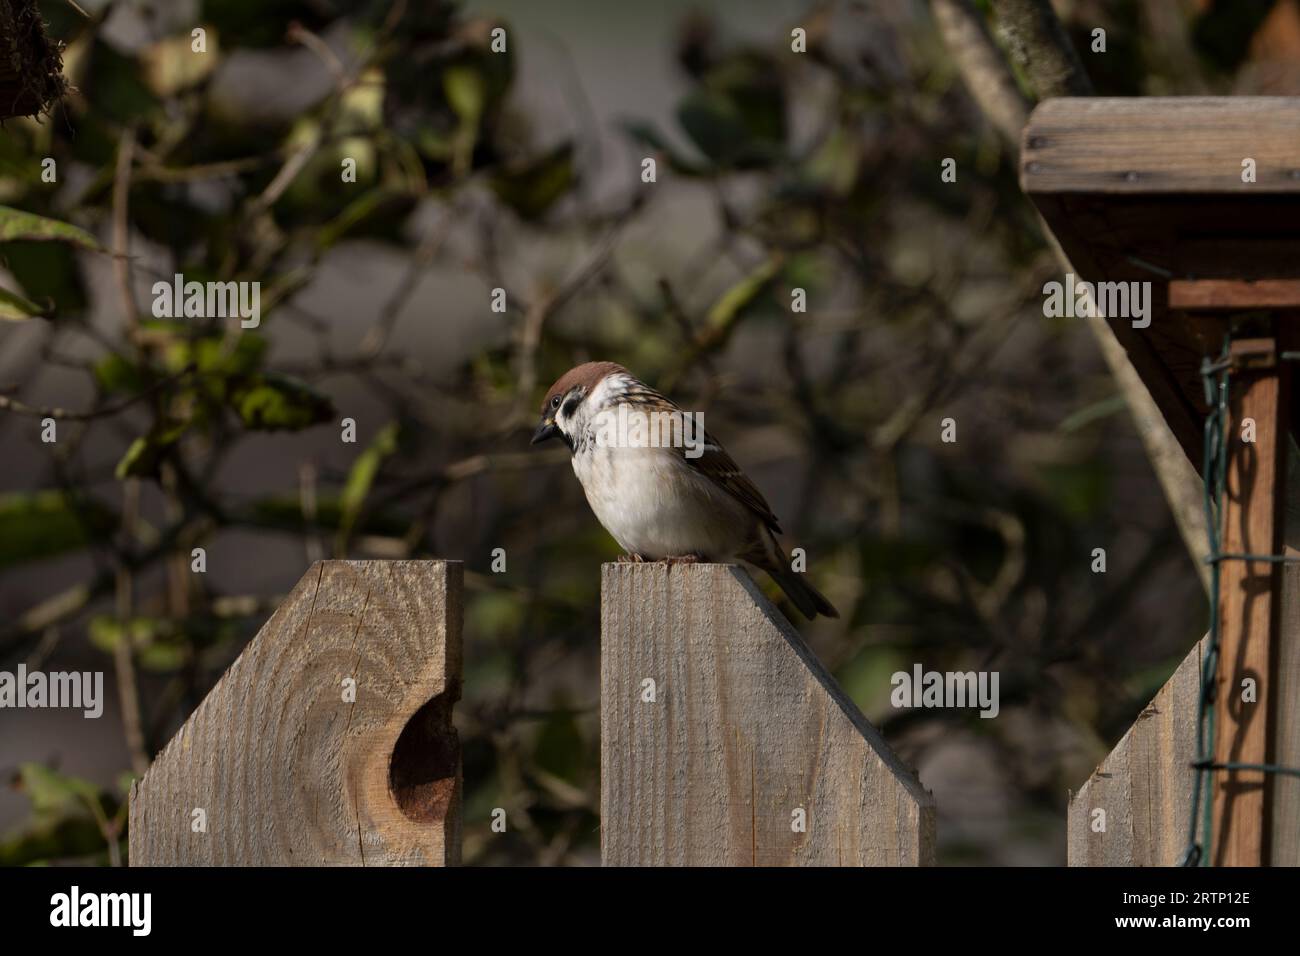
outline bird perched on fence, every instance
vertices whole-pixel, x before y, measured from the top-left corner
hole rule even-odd
[[[688,413],[613,362],[589,362],[568,371],[547,391],[533,445],[559,436],[572,452],[572,465],[597,519],[627,553],[620,561],[717,561],[738,557],[766,571],[806,617],[839,615],[831,603],[792,569],[776,537],[781,527],[763,496],[722,447],[704,429],[699,415]]]

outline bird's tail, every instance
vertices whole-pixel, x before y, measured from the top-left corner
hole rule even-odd
[[[839,612],[824,595],[806,581],[802,574],[791,569],[786,555],[770,532],[764,529],[762,550],[757,553],[742,556],[768,573],[800,612],[810,620],[818,614],[833,618],[839,618]]]
[[[823,594],[805,580],[800,573],[782,569],[766,569],[791,601],[806,618],[813,619],[818,613],[833,618],[839,618],[838,611]]]

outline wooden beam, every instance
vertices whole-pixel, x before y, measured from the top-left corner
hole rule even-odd
[[[1169,308],[1179,310],[1236,312],[1277,308],[1300,309],[1300,280],[1188,280],[1177,279],[1169,281]]]
[[[328,561],[315,563],[130,791],[130,865],[447,865],[459,862],[461,785],[459,745],[451,721],[452,703],[460,697],[462,568],[458,561]]]
[[[1275,707],[1274,758],[1279,765],[1300,768],[1300,564],[1291,563],[1283,566],[1282,611],[1274,700]],[[1293,867],[1300,865],[1300,776],[1276,775],[1270,782],[1272,789],[1270,865]],[[1300,535],[1300,529],[1292,527],[1287,530],[1287,555],[1300,559],[1300,553],[1291,542]],[[1288,489],[1292,489],[1296,474],[1288,477]]]
[[[602,861],[607,865],[915,865],[935,862],[934,800],[836,684],[799,636],[744,572],[730,565],[605,564],[602,577],[601,748]]]
[[[1225,554],[1281,554],[1285,514],[1282,490],[1285,484],[1290,375],[1287,364],[1278,360],[1276,339],[1242,339],[1232,344],[1231,355],[1242,365],[1232,371],[1225,437],[1228,457],[1221,548]],[[1220,654],[1215,706],[1215,763],[1270,763],[1273,749],[1270,731],[1280,603],[1278,599],[1279,564],[1260,561],[1224,560],[1220,566],[1219,609]],[[1212,861],[1215,865],[1260,866],[1268,861],[1268,777],[1256,770],[1222,770],[1214,772]],[[1254,441],[1243,441],[1243,427],[1253,419]],[[1244,702],[1245,684],[1253,681],[1253,699]]]
[[[1300,194],[1300,99],[1289,97],[1120,97],[1111,98],[1061,98],[1044,101],[1033,111],[1021,154],[1022,182],[1026,192],[1139,194],[1166,193]],[[1255,160],[1254,181],[1243,181],[1243,163],[1247,159]]]

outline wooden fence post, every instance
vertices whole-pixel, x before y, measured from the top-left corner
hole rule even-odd
[[[1230,352],[1235,363],[1231,381],[1229,420],[1224,423],[1228,482],[1224,492],[1222,548],[1226,554],[1277,555],[1283,540],[1285,474],[1290,396],[1290,368],[1280,359],[1281,348],[1276,338],[1234,340]],[[1280,642],[1280,579],[1278,563],[1228,560],[1220,565],[1220,655],[1217,672],[1215,763],[1272,764],[1276,737],[1274,691]],[[1219,770],[1213,794],[1213,861],[1215,865],[1258,866],[1268,863],[1273,781],[1259,770]],[[1241,437],[1247,422],[1252,433],[1248,442]],[[1246,681],[1254,687],[1244,703]]]
[[[1197,720],[1202,667],[1209,637],[1199,641],[1121,739],[1070,801],[1067,813],[1067,860],[1069,866],[1174,866],[1181,863],[1189,842],[1189,825],[1195,772]],[[1209,800],[1209,792],[1202,791],[1202,801]]]
[[[1189,836],[1188,827],[1193,783],[1200,676],[1207,640],[1202,638],[1082,788],[1071,797],[1068,813],[1068,863],[1072,866],[1171,866],[1181,864]],[[1300,700],[1300,564],[1285,564],[1281,572],[1281,637],[1274,699],[1282,702]],[[1294,837],[1300,824],[1300,778],[1278,775],[1273,781],[1270,866],[1300,866],[1300,841]],[[1300,706],[1278,707],[1276,733],[1277,763],[1300,767]],[[1105,810],[1104,829],[1098,829],[1096,811]],[[1288,556],[1300,557],[1293,544],[1286,549]],[[1287,536],[1300,545],[1300,531]],[[1202,790],[1202,802],[1211,799],[1210,792]]]
[[[461,755],[450,712],[460,695],[462,565],[443,561],[326,561],[316,562],[131,790],[129,844],[131,865],[453,865],[460,860]]]
[[[602,859],[605,865],[915,865],[935,862],[935,811],[933,798],[848,699],[779,611],[773,608],[746,573],[729,564],[605,564],[602,579],[601,696]]]

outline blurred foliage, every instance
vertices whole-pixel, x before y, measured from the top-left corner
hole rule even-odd
[[[677,63],[679,92],[668,117],[625,116],[595,144],[580,96],[565,95],[574,116],[539,114],[518,80],[527,34],[448,2],[197,1],[92,3],[88,21],[58,1],[44,6],[77,93],[43,123],[11,121],[0,141],[0,261],[11,280],[0,294],[0,337],[35,331],[40,359],[0,390],[25,400],[33,416],[0,413],[0,438],[40,459],[40,479],[0,496],[0,569],[64,568],[3,598],[22,611],[0,626],[0,657],[19,661],[54,638],[113,666],[125,641],[139,678],[148,759],[169,738],[269,613],[277,594],[221,593],[218,574],[188,574],[191,547],[295,541],[304,562],[322,555],[463,558],[467,567],[465,697],[456,713],[464,750],[467,862],[589,863],[598,854],[598,564],[617,550],[590,516],[563,458],[526,448],[539,390],[580,359],[611,358],[709,416],[811,557],[810,572],[845,615],[803,630],[902,756],[939,780],[952,746],[1004,816],[978,831],[940,791],[945,858],[1005,863],[1020,843],[1059,857],[1062,828],[1043,827],[1200,633],[1202,598],[1111,385],[1077,326],[1042,320],[1038,292],[1055,267],[1017,183],[1016,165],[964,91],[922,4],[818,4],[807,12],[808,54],[791,53],[787,31],[738,42],[725,14],[688,16],[663,58]],[[1152,32],[1150,3],[1084,0],[1068,5],[1081,52],[1094,23],[1110,30],[1111,53],[1084,58],[1100,91],[1122,95],[1235,88],[1282,3],[1185,4]],[[31,821],[0,843],[0,863],[121,858],[124,796],[26,762],[14,782],[31,801]],[[922,660],[928,669],[1001,671],[1003,720],[888,708],[889,675]],[[375,249],[408,263],[396,290],[376,290],[354,343],[306,303],[317,273]],[[154,318],[139,291],[178,273],[200,282],[260,281],[262,322],[255,332],[220,317]],[[419,303],[428,334],[417,348],[396,332],[427,272],[473,280],[486,333],[473,346],[456,341],[445,301]],[[300,487],[228,470],[263,432],[300,459]],[[58,446],[33,445],[43,375],[54,371],[79,415],[62,423]],[[372,404],[343,469],[326,452],[360,393]],[[72,554],[88,555],[96,574],[62,591]],[[496,317],[485,305],[493,288],[508,290],[508,313]],[[958,443],[939,441],[940,418],[960,418]],[[1092,547],[1111,551],[1107,575],[1088,570]],[[640,159],[657,158],[658,183],[639,183]],[[492,808],[509,810],[508,832],[489,832]],[[937,175],[945,157],[958,160],[957,187]],[[508,570],[493,574],[491,550],[505,546]],[[113,603],[122,580],[131,583],[132,607]],[[126,225],[134,255],[112,254]],[[56,185],[40,176],[47,156],[60,170]],[[808,311],[793,310],[792,290],[806,291]],[[206,53],[193,51],[194,27],[205,29]]]
[[[70,860],[84,864],[120,864],[125,858],[125,824],[128,805],[125,795],[130,790],[130,775],[123,775],[115,793],[105,792],[85,781],[37,764],[29,763],[21,766],[11,782],[31,803],[31,822],[20,831],[0,838],[0,866],[29,865],[52,860]]]

